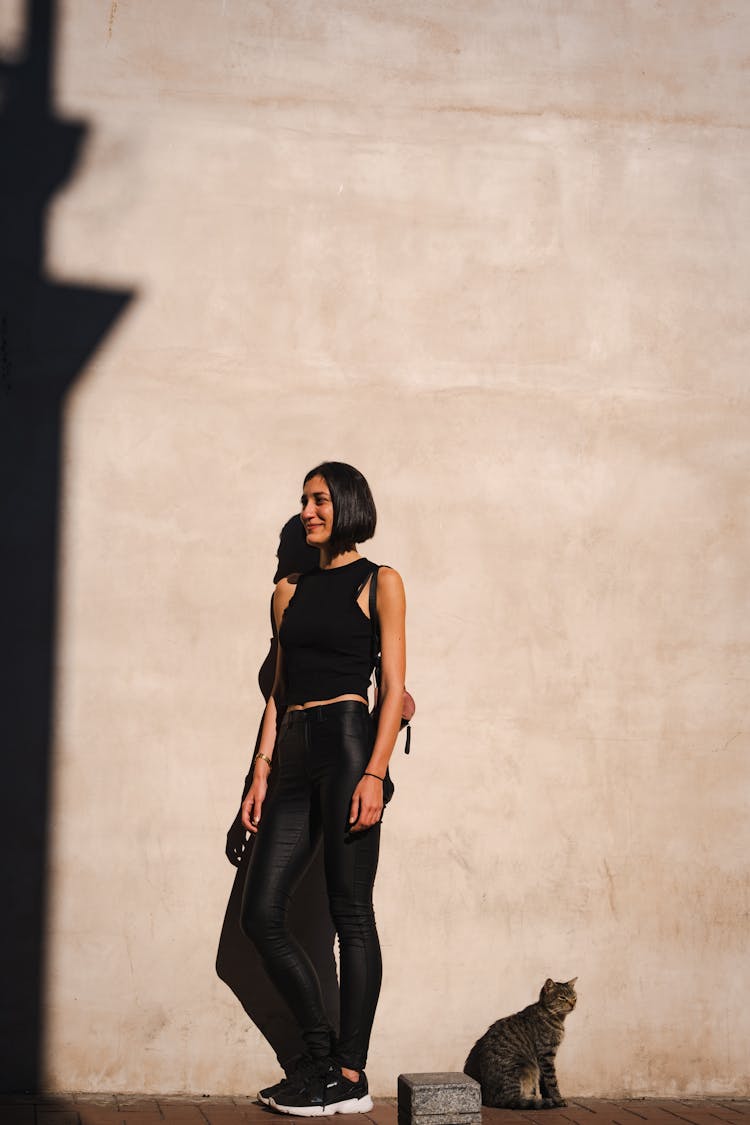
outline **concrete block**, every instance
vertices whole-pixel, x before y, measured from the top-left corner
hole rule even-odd
[[[475,1080],[460,1072],[432,1072],[398,1075],[398,1111],[399,1125],[478,1125],[481,1120],[481,1087]]]

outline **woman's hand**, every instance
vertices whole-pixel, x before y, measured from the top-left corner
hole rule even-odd
[[[267,793],[269,768],[258,760],[251,785],[242,803],[241,810],[241,822],[244,828],[253,835],[257,832],[261,817],[263,804]]]
[[[378,823],[381,818],[384,804],[383,797],[383,782],[377,778],[366,774],[361,778],[354,791],[351,802],[349,822],[351,832],[362,831]]]

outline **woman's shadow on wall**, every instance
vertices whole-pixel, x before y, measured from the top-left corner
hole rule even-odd
[[[226,856],[237,868],[223,923],[216,960],[216,973],[231,989],[250,1018],[272,1047],[282,1068],[288,1072],[305,1049],[299,1026],[291,1011],[268,977],[259,954],[240,928],[240,912],[245,876],[253,845],[241,824],[239,810],[227,834]],[[311,863],[296,888],[289,908],[288,923],[294,935],[309,957],[319,977],[327,1014],[332,1025],[338,1032],[339,1010],[338,986],[333,947],[335,932],[328,908],[322,851],[319,846]],[[287,520],[280,534],[274,583],[291,573],[304,571],[318,563],[318,551],[307,545],[299,516]],[[272,689],[277,647],[276,631],[271,611],[272,636],[269,651],[260,669],[258,679],[263,698],[267,700]],[[242,797],[251,783],[249,773],[243,783]],[[260,737],[259,726],[256,748]]]

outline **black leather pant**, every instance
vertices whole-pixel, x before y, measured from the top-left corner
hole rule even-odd
[[[298,1019],[309,1053],[316,1058],[332,1057],[342,1066],[360,1071],[365,1065],[371,1030],[380,990],[382,963],[371,898],[378,860],[381,824],[357,833],[348,832],[351,796],[370,758],[374,729],[365,704],[350,700],[298,711],[288,711],[282,722],[274,755],[274,780],[266,800],[247,873],[242,906],[242,929],[260,951],[270,977]],[[311,962],[286,928],[286,911],[295,885],[312,857],[322,832],[329,907],[340,941],[340,1032],[337,1045],[325,1014],[319,981]]]

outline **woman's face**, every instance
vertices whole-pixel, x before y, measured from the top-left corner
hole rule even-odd
[[[334,510],[328,486],[324,478],[318,474],[305,481],[301,501],[302,507],[300,515],[306,534],[307,545],[318,547],[322,547],[330,541],[333,529]]]

